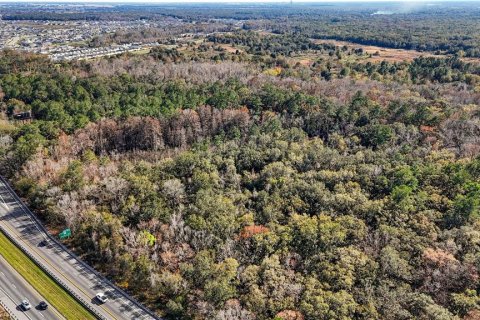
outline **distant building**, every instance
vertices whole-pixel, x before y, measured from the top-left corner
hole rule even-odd
[[[27,111],[25,112],[21,112],[13,114],[13,119],[18,120],[27,120],[32,119],[32,115],[31,111]]]

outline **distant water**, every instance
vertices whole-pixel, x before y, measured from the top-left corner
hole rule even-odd
[[[379,10],[371,14],[374,15],[391,15],[395,13],[394,11],[384,10]]]

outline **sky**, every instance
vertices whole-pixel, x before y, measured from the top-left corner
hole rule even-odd
[[[130,3],[139,4],[171,3],[181,4],[182,3],[227,3],[231,4],[250,3],[254,3],[258,4],[265,3],[290,3],[290,0],[153,0],[149,1],[141,0],[0,0],[0,4],[17,3],[71,3],[94,4]],[[336,3],[349,2],[362,3],[389,2],[402,3],[408,6],[426,4],[430,5],[435,3],[444,2],[480,2],[480,0],[291,0],[295,3],[310,3],[314,2],[321,3]]]
[[[152,1],[132,0],[19,0],[0,0],[0,3],[16,3],[20,2],[35,3],[142,3],[146,4],[159,3],[187,3],[196,2],[219,3],[273,3],[290,2],[290,0],[236,0],[238,1],[230,0],[156,0]],[[480,0],[405,0],[401,1],[397,0],[293,0],[293,2],[301,3],[302,2],[327,2],[331,3],[340,2],[387,2],[410,3],[429,3],[450,1],[453,2],[480,1]]]

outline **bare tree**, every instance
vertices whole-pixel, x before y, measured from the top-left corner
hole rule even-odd
[[[85,200],[81,200],[77,192],[73,192],[67,193],[61,195],[56,204],[56,210],[60,213],[64,220],[68,228],[70,228],[74,231],[77,227],[82,217],[82,215],[91,205],[90,201]]]

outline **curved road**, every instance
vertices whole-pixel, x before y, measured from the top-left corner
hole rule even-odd
[[[10,187],[0,178],[0,226],[53,274],[63,282],[78,296],[100,315],[98,318],[119,320],[138,319],[160,319],[129,297],[110,284],[107,280],[87,266],[64,247],[49,238],[44,229],[23,204]],[[97,292],[106,292],[110,300],[106,304],[99,305],[94,297]],[[38,246],[44,239],[48,239],[48,246]]]
[[[47,301],[31,286],[0,256],[0,300],[9,307],[10,311],[13,312],[16,317],[20,319],[43,320],[64,319],[59,313],[59,312],[50,306],[44,311],[38,310],[36,307],[40,301]],[[24,298],[28,299],[32,305],[32,309],[28,311],[24,311],[19,307],[20,303]]]

